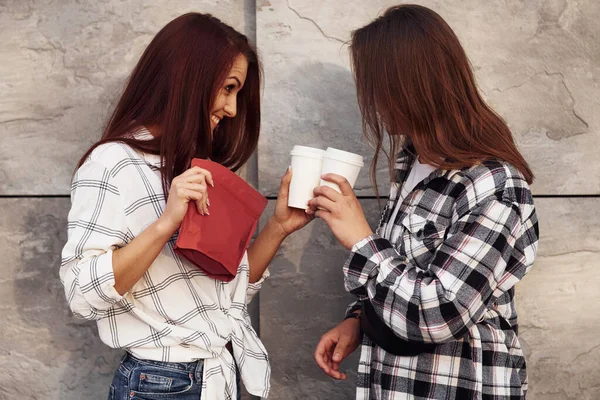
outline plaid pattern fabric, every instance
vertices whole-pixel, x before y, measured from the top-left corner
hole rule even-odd
[[[260,288],[265,277],[255,284],[248,284],[249,271],[246,255],[241,263],[236,278],[228,283],[214,280],[173,252],[176,236],[170,240],[147,271],[128,293],[121,297],[113,287],[112,251],[126,245],[160,216],[165,206],[165,199],[159,170],[160,160],[158,156],[138,153],[124,144],[114,143],[99,146],[75,175],[72,186],[72,205],[68,218],[68,240],[63,250],[60,275],[70,307],[76,316],[97,321],[100,339],[110,347],[125,349],[138,358],[167,362],[188,362],[198,359],[204,359],[203,399],[236,399],[236,362],[239,367],[246,388],[253,394],[264,397],[268,396],[270,371],[267,353],[252,327],[247,309],[247,302]],[[225,346],[228,341],[232,343],[235,361]]]
[[[358,370],[357,399],[523,399],[528,388],[524,356],[517,337],[517,316],[514,301],[514,286],[532,267],[538,244],[538,224],[531,193],[525,180],[515,168],[503,162],[491,161],[463,170],[436,170],[416,186],[402,202],[395,220],[390,220],[401,187],[414,160],[412,153],[404,150],[396,162],[396,177],[377,232],[355,245],[344,267],[346,289],[360,299],[349,307],[348,313],[360,308],[362,300],[369,299],[380,317],[402,340],[439,344],[434,350],[413,357],[397,356],[384,351],[364,336]]]

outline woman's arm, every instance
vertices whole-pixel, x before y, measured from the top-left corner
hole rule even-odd
[[[202,215],[209,213],[207,190],[207,184],[214,185],[211,172],[198,167],[193,167],[173,179],[164,211],[158,220],[153,223],[123,248],[114,251],[112,260],[115,282],[114,287],[121,296],[135,285],[159,255],[165,245],[180,226],[190,202],[194,203]]]
[[[248,255],[250,274],[249,280],[251,284],[259,281],[285,238],[295,231],[300,229],[309,223],[314,218],[306,214],[304,210],[287,207],[288,202],[289,188],[292,176],[291,167],[281,179],[280,187],[274,213],[255,240],[248,249]]]
[[[254,283],[260,280],[268,266],[274,257],[279,247],[287,235],[278,223],[271,218],[248,249],[248,261],[250,270],[249,279],[249,283]]]
[[[75,315],[81,318],[95,320],[103,317],[106,311],[122,298],[114,287],[115,283],[112,262],[112,251],[126,245],[130,239],[119,191],[109,171],[100,163],[89,161],[79,168],[74,177],[71,190],[71,207],[68,216],[67,242],[63,248],[61,265],[59,274],[64,287],[68,304]]]
[[[495,200],[489,200],[461,218],[449,228],[448,237],[437,250],[427,268],[421,269],[410,263],[407,258],[399,253],[389,241],[377,235],[373,235],[357,243],[344,267],[347,288],[351,293],[367,295],[379,317],[401,338],[412,341],[442,343],[459,339],[475,324],[479,322],[498,295],[514,286],[526,273],[534,260],[526,255],[532,245],[527,235],[516,206]]]
[[[433,256],[430,264],[425,270],[412,265],[406,257],[400,254],[390,242],[378,235],[370,235],[354,245],[344,268],[346,289],[362,298],[368,297],[379,316],[400,338],[413,341],[441,343],[462,337],[472,325],[478,322],[496,297],[516,284],[531,267],[537,246],[537,220],[534,213],[522,221],[518,205],[512,202],[498,200],[494,197],[484,201],[458,218],[449,229],[447,237]],[[360,236],[352,230],[364,220],[364,214],[344,212],[345,203],[352,203],[355,198],[349,185],[335,181],[346,189],[338,196],[327,193],[333,203],[340,203],[335,208],[325,201],[318,201],[314,204],[334,211],[317,211],[331,227],[334,234],[343,238]]]
[[[160,218],[132,240],[127,225],[120,192],[118,187],[113,181],[112,174],[100,163],[90,160],[80,168],[74,178],[72,189],[72,204],[68,219],[68,240],[63,250],[60,277],[64,285],[68,302],[75,315],[87,319],[97,319],[102,317],[144,274],[181,223],[189,202],[194,201],[201,212],[207,212],[206,182],[213,183],[209,171],[193,168],[174,179],[165,210]]]
[[[122,296],[132,288],[141,278],[158,256],[177,228],[173,229],[172,225],[160,218],[125,246],[112,252],[112,264],[114,275],[114,288]]]

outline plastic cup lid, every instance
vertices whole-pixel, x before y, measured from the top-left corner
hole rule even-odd
[[[364,166],[363,156],[345,151],[337,149],[330,147],[328,147],[325,154],[325,157],[328,158],[362,167]]]
[[[319,159],[323,158],[325,154],[325,150],[320,149],[311,147],[295,145],[290,153],[293,156],[300,156]]]

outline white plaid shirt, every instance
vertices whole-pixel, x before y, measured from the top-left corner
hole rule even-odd
[[[68,240],[63,250],[60,274],[70,307],[76,316],[97,321],[100,339],[108,346],[127,350],[138,358],[170,362],[188,362],[198,359],[204,359],[203,399],[236,399],[236,370],[234,359],[224,345],[231,341],[235,358],[245,386],[250,393],[264,397],[268,396],[270,371],[267,353],[252,327],[247,310],[247,302],[260,288],[265,277],[255,284],[249,284],[248,261],[245,254],[235,279],[228,283],[212,279],[174,252],[175,236],[169,241],[144,275],[125,295],[121,296],[115,290],[112,263],[112,251],[124,246],[160,217],[165,205],[165,194],[162,188],[159,156],[138,153],[122,143],[112,143],[99,146],[77,172],[73,180],[71,197],[72,205],[68,218]]]
[[[377,233],[359,242],[354,248],[344,267],[346,289],[359,297],[359,301],[350,306],[348,312],[359,309],[363,300],[369,299],[380,318],[402,339],[415,342],[439,344],[436,348],[416,356],[398,356],[388,353],[364,336],[358,369],[357,399],[430,399],[434,400],[473,399],[523,399],[528,388],[524,357],[517,335],[517,317],[514,299],[514,286],[528,272],[534,261],[538,244],[538,224],[531,193],[522,175],[513,167],[503,162],[491,161],[463,170],[436,170],[417,186],[403,201],[395,220],[390,220],[400,189],[406,178],[415,157],[405,150],[399,157],[396,167],[396,178]],[[380,236],[387,231],[391,233],[385,237]]]

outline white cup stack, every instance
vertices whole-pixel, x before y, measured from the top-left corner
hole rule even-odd
[[[288,206],[290,207],[304,209],[308,208],[307,202],[314,197],[313,190],[320,185],[325,185],[331,187],[340,192],[339,187],[333,183],[321,180],[321,176],[328,173],[332,173],[340,175],[346,178],[353,188],[360,171],[364,164],[362,156],[352,153],[328,147],[326,151],[320,149],[309,147],[295,145],[291,152],[291,165],[293,173],[289,191]]]

